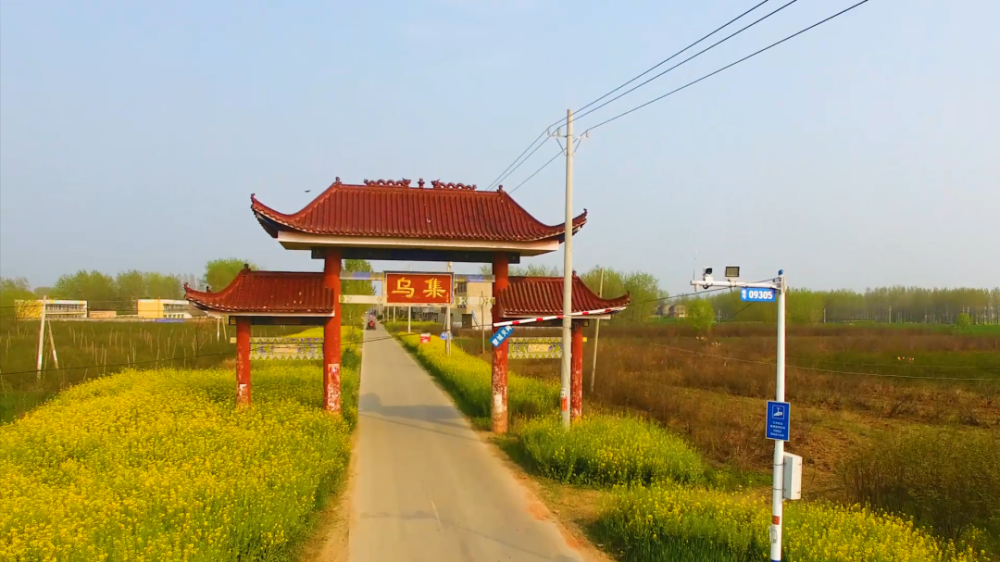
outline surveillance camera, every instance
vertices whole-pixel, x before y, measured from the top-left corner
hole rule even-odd
[[[704,269],[704,275],[710,275],[713,273],[713,269],[710,267]]]

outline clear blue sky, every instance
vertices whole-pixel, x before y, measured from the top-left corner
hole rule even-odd
[[[346,181],[405,177],[488,184],[544,126],[607,91],[755,3],[747,1],[611,2],[475,1],[230,3],[220,2],[49,2],[6,0],[0,3],[0,273],[43,285],[80,268],[200,273],[205,260],[237,256],[273,269],[314,270],[322,267],[304,252],[286,252],[260,228],[249,210],[251,192],[279,210],[296,211],[338,175]],[[699,266],[741,264],[749,277],[765,277],[784,267],[794,286],[863,288],[876,285],[996,286],[1000,277],[1000,40],[996,28],[1000,4],[983,0],[951,2],[875,0],[751,61],[594,132],[577,153],[575,207],[590,209],[590,221],[575,241],[576,266],[580,271],[597,264],[653,272],[670,292],[685,290],[697,251]],[[767,22],[577,124],[578,130],[699,76],[853,3],[849,1],[802,0]],[[563,166],[557,161],[514,195],[527,209],[546,222],[562,222]],[[506,182],[511,188],[558,149],[552,143]]]

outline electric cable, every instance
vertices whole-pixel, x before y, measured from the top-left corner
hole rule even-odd
[[[770,0],[763,0],[744,12],[663,60],[615,88],[576,110],[578,112],[582,111],[597,103],[680,55],[752,12]],[[540,148],[534,146],[537,142],[547,136],[552,127],[560,126],[567,121],[564,116],[547,126],[522,152],[514,161],[510,164],[487,186],[487,190],[500,184],[530,158]],[[738,34],[762,20],[759,20],[703,51],[702,53]],[[786,6],[784,6],[761,19],[769,17]],[[699,57],[700,53],[691,58]],[[656,77],[662,76],[665,72]]]

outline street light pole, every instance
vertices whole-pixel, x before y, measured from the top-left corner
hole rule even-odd
[[[783,270],[778,272],[778,277],[770,281],[760,282],[745,282],[738,279],[738,268],[734,268],[737,272],[724,281],[712,279],[712,269],[706,269],[702,280],[692,280],[692,285],[706,289],[713,287],[741,288],[744,293],[740,298],[745,301],[756,302],[770,301],[772,298],[761,298],[772,293],[747,289],[764,289],[773,292],[773,300],[777,301],[777,336],[776,385],[775,402],[785,403],[785,386],[786,378],[785,367],[786,345],[786,302],[787,284]],[[784,441],[788,436],[772,436],[769,432],[768,437],[774,441],[772,493],[772,518],[769,530],[769,535],[771,546],[769,559],[773,562],[780,562],[782,548],[783,502],[786,496],[785,483],[785,462]],[[797,499],[796,495],[788,495],[792,499]],[[793,483],[791,490],[797,488]],[[787,429],[788,420],[784,419]],[[789,468],[795,475],[795,469]]]
[[[782,539],[784,480],[784,440],[774,440],[772,500],[771,548],[770,555],[772,561],[781,561]],[[779,272],[777,292],[777,346],[776,369],[776,402],[785,402],[785,348],[786,284],[783,272]]]

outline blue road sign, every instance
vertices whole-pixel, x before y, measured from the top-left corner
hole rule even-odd
[[[512,326],[504,326],[499,329],[492,335],[490,340],[493,347],[498,347],[503,344],[506,339],[513,333],[514,329]]]
[[[790,404],[786,402],[767,401],[766,437],[773,440],[788,441],[790,428]]]
[[[741,301],[748,302],[775,302],[775,290],[767,288],[742,288],[740,293]]]

